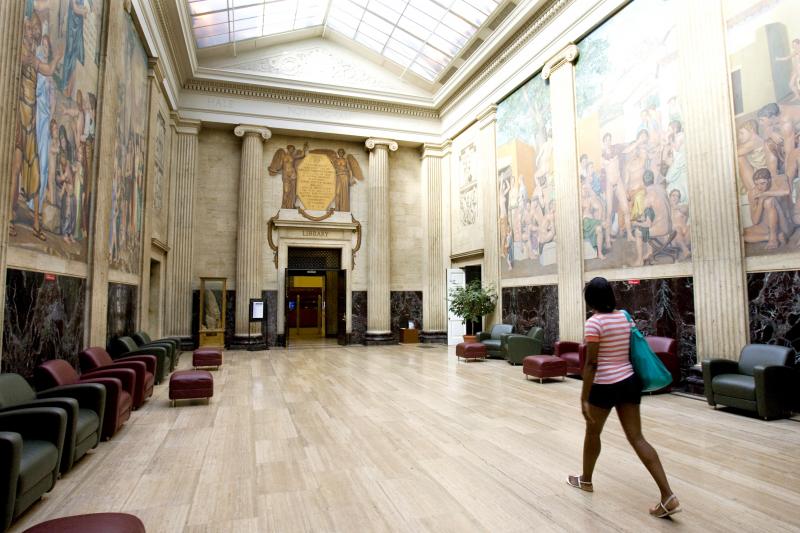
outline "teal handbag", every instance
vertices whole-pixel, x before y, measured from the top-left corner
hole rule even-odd
[[[672,377],[670,373],[655,353],[651,349],[644,336],[638,329],[627,311],[622,310],[628,321],[632,324],[631,328],[630,343],[630,359],[635,372],[642,382],[642,392],[653,392],[664,388],[670,385],[672,381]]]

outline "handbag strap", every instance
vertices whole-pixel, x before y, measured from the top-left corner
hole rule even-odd
[[[623,309],[621,311],[625,316],[628,322],[632,323],[632,327],[635,327],[635,323],[630,315],[627,311]]]

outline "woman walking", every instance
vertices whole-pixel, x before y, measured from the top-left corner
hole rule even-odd
[[[601,432],[611,409],[615,408],[627,439],[657,484],[661,494],[660,501],[649,512],[653,517],[665,518],[681,510],[679,501],[672,491],[657,453],[642,435],[639,409],[642,385],[630,362],[630,343],[631,325],[624,312],[616,309],[616,301],[612,287],[605,278],[597,277],[589,282],[584,292],[586,304],[593,314],[585,323],[586,360],[583,371],[583,385],[581,395],[581,406],[586,425],[583,453],[583,474],[569,476],[567,482],[572,486],[589,492],[593,491],[592,476],[596,462],[601,450]]]

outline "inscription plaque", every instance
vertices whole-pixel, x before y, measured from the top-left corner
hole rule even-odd
[[[297,166],[297,198],[302,202],[304,209],[322,211],[327,210],[335,198],[336,190],[336,173],[332,163],[327,155],[308,153]]]

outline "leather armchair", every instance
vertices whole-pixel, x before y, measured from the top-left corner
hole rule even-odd
[[[155,384],[159,384],[169,373],[172,365],[169,354],[169,349],[165,346],[151,346],[145,349],[140,349],[134,340],[130,337],[124,336],[112,340],[107,351],[114,360],[135,356],[146,355],[156,356],[157,362],[157,366],[155,374]]]
[[[103,370],[92,373],[91,378],[86,377],[85,381],[99,384],[104,386],[106,391],[104,414],[101,435],[102,439],[108,440],[116,433],[129,418],[133,404],[132,400],[135,383],[135,371],[127,368],[119,368],[110,370]],[[65,385],[73,382],[74,374],[67,373],[61,366],[61,371],[53,371],[53,365],[48,362],[35,370],[35,379],[38,387],[44,387],[51,384]]]
[[[667,392],[671,391],[673,385],[677,385],[681,380],[680,362],[678,356],[678,344],[676,339],[666,337],[652,336],[646,336],[645,338],[652,351],[658,356],[661,361],[669,371],[672,376],[672,381],[670,385],[656,392]]]
[[[796,384],[796,377],[793,367],[793,350],[787,347],[758,344],[748,344],[741,350],[739,361],[716,359],[704,360],[702,364],[705,392],[709,405],[714,406],[718,404],[757,412],[759,417],[766,419],[779,418],[789,413],[791,409],[791,393]]]
[[[503,358],[505,357],[501,347],[501,335],[512,333],[513,329],[513,326],[508,324],[496,324],[492,327],[491,332],[480,332],[477,337],[477,341],[487,346],[487,356],[491,358]]]
[[[554,345],[554,355],[564,360],[567,364],[567,375],[581,375],[583,369],[585,358],[585,344],[568,341],[557,341]]]
[[[509,364],[516,365],[521,365],[525,357],[531,355],[541,355],[544,336],[544,330],[540,327],[532,327],[525,335],[517,334],[505,334],[501,336],[501,346]]]
[[[0,531],[5,531],[11,523],[54,486],[58,476],[67,425],[67,416],[64,410],[56,407],[38,407],[0,412]]]
[[[150,345],[161,346],[167,346],[171,347],[170,357],[171,359],[171,370],[173,370],[177,365],[181,352],[181,346],[180,339],[173,337],[169,337],[153,340],[146,331],[138,331],[131,335],[131,337],[141,349]]]
[[[113,360],[105,350],[99,347],[91,347],[86,349],[79,354],[79,363],[82,373],[81,380],[95,376],[99,372],[105,372],[120,369],[132,369],[135,373],[135,384],[132,392],[133,408],[137,409],[152,395],[155,381],[155,374],[157,367],[157,357],[149,355],[144,355],[125,357]]]
[[[62,409],[67,417],[67,425],[60,462],[60,472],[65,473],[90,449],[96,447],[100,440],[105,406],[105,390],[102,385],[89,383],[54,388],[37,393],[19,374],[0,374],[0,413],[35,407],[54,407]]]

